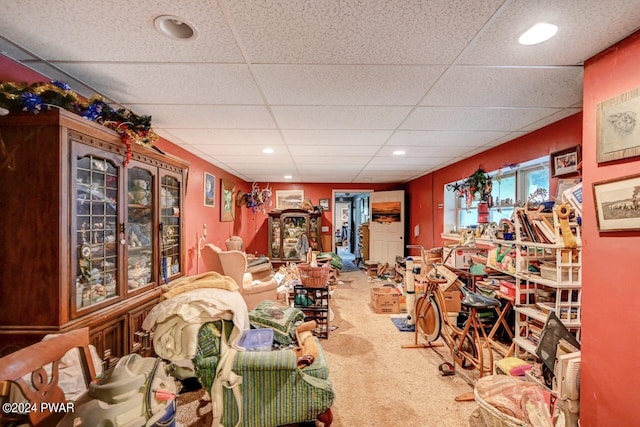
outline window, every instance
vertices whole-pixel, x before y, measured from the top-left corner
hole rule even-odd
[[[497,223],[502,219],[510,219],[515,206],[523,206],[535,190],[539,188],[549,189],[549,170],[548,157],[543,157],[505,170],[488,172],[493,182],[492,192],[493,204],[489,211],[489,221]],[[463,184],[464,180],[449,184],[445,188],[445,232],[454,232],[461,228],[465,228],[477,224],[478,217],[477,208],[478,201],[474,200],[468,208],[464,195],[455,192],[456,185]]]

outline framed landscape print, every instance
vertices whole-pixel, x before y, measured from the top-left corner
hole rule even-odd
[[[287,209],[300,208],[304,199],[304,190],[276,190],[276,209],[281,210]]]
[[[640,156],[640,126],[638,122],[640,118],[640,87],[632,90],[598,104],[597,109],[596,134],[596,159],[598,163],[623,159],[631,157]]]
[[[635,175],[594,183],[593,185],[594,201],[596,211],[598,230],[602,232],[613,231],[619,231],[640,230],[640,175]]]

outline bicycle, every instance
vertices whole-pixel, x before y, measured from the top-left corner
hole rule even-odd
[[[407,245],[407,248],[419,248],[421,252],[421,268],[419,276],[413,273],[413,261],[407,260],[405,277],[407,289],[407,303],[409,311],[408,317],[414,319],[414,344],[404,345],[403,348],[431,348],[443,345],[435,342],[439,337],[450,349],[454,363],[445,362],[439,366],[440,373],[445,376],[455,374],[455,364],[465,369],[477,368],[481,377],[493,371],[493,352],[485,330],[478,319],[478,311],[498,308],[502,305],[499,300],[481,295],[468,289],[457,280],[457,274],[453,282],[463,295],[461,304],[469,309],[469,316],[463,328],[451,322],[446,313],[446,305],[444,291],[441,285],[449,283],[442,273],[447,257],[440,263],[427,263],[424,246],[420,245]],[[425,288],[424,293],[415,301],[415,305],[411,304],[411,295],[415,296],[415,280],[422,282]],[[419,344],[417,336],[421,333],[426,342]],[[452,248],[449,255],[459,247],[465,246],[459,245]],[[485,363],[485,350],[488,356],[488,364]]]

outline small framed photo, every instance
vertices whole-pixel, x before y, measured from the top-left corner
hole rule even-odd
[[[550,154],[550,159],[552,176],[555,177],[577,173],[580,161],[580,146],[575,146],[573,147],[558,151]]]
[[[214,175],[204,172],[204,206],[211,207],[215,207],[215,185],[216,179]]]
[[[330,211],[330,199],[326,198],[322,198],[324,199],[319,199],[319,205],[322,209],[324,211]]]
[[[640,88],[636,88],[597,104],[596,133],[596,162],[600,163],[640,156]]]
[[[593,190],[597,221],[598,230],[602,232],[640,230],[640,175],[634,175],[593,183]]]

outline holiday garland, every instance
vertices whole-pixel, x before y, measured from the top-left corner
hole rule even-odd
[[[131,157],[131,142],[147,147],[153,146],[158,139],[158,135],[151,129],[151,116],[139,116],[127,109],[123,108],[115,110],[99,96],[94,96],[87,100],[80,97],[66,82],[52,81],[48,83],[42,82],[30,84],[11,82],[0,82],[0,108],[4,108],[10,112],[24,111],[36,114],[53,106],[67,110],[112,129],[118,133],[126,147],[126,155],[124,163],[128,163]]]

